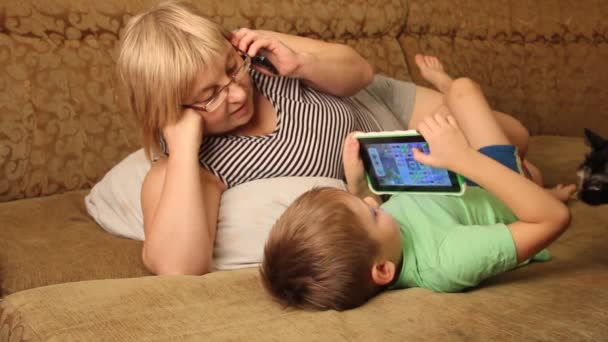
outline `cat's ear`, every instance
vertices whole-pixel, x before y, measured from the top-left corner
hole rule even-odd
[[[607,142],[608,141],[597,134],[586,128],[585,127],[584,131],[586,139],[586,144],[591,147],[595,150],[598,150],[602,148]]]

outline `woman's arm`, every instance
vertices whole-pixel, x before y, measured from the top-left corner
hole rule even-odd
[[[142,207],[144,214],[145,239],[142,254],[142,259],[146,267],[154,274],[185,274],[198,275],[208,273],[210,269],[215,238],[220,198],[224,186],[214,176],[201,169],[197,160],[193,163],[172,156],[157,161],[146,176],[142,189]]]
[[[436,167],[448,168],[474,181],[501,200],[517,217],[519,221],[509,225],[516,246],[518,262],[526,260],[548,245],[554,240],[566,229],[570,219],[569,210],[565,205],[533,182],[501,164],[471,148],[452,116],[446,118],[440,115],[432,117],[427,117],[423,123],[419,125],[418,129],[428,142],[431,153],[426,155],[419,151],[414,151],[414,156],[419,162]]]
[[[372,81],[374,74],[373,67],[365,59],[349,46],[270,31],[241,29],[233,34],[232,43],[240,49],[252,56],[262,49],[261,53],[268,57],[278,70],[281,75],[300,78],[308,85],[315,89],[337,96],[350,96],[355,94]]]
[[[142,254],[142,258],[147,268],[155,274],[203,274],[209,272],[212,258],[220,196],[225,186],[214,176],[200,167],[198,156],[198,149],[202,140],[203,122],[201,115],[192,110],[186,110],[183,117],[176,123],[168,126],[163,130],[170,154],[168,158],[162,158],[156,162],[146,176],[142,189],[141,199],[144,216],[145,239]]]

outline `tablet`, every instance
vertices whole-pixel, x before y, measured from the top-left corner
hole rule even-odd
[[[412,148],[416,148],[428,154],[429,148],[424,138],[415,130],[402,131],[379,132],[373,133],[358,133],[354,136],[360,142],[360,154],[364,164],[370,189],[376,194],[392,194],[404,192],[413,193],[463,195],[466,185],[463,177],[449,170],[431,167],[418,162],[414,159]]]

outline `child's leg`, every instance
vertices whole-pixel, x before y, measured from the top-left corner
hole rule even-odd
[[[446,74],[442,81],[445,91],[445,101],[447,105],[446,111],[451,113],[455,117],[471,146],[476,149],[479,149],[486,146],[499,145],[510,145],[511,143],[502,130],[478,85],[470,79],[462,78],[448,82],[449,78]],[[557,198],[563,201],[567,200],[575,190],[575,185],[564,186],[559,185],[548,191]],[[532,170],[531,174],[534,181],[542,184],[542,177],[537,168],[528,163],[529,170]]]
[[[529,143],[529,131],[523,125],[520,121],[509,115],[497,111],[493,111],[494,117],[500,126],[512,145],[516,146],[522,157],[526,155],[528,149]]]
[[[473,81],[467,78],[462,78],[454,80],[445,72],[441,63],[437,58],[430,56],[422,56],[418,55],[416,59],[417,63],[421,70],[422,75],[430,82],[441,91],[444,96],[444,102],[448,109],[456,119],[460,127],[467,138],[471,146],[476,149],[486,146],[493,145],[510,145],[511,143],[495,118],[493,112],[485,98],[479,86]]]
[[[479,149],[486,146],[495,145],[510,145],[511,143],[494,117],[492,111],[483,95],[479,86],[472,80],[465,78],[461,78],[452,81],[445,94],[446,104],[449,110],[455,118],[470,144],[475,149]]]
[[[528,161],[529,160],[523,159],[522,158],[522,162],[527,170],[532,181],[533,181],[537,184],[542,187],[544,186],[544,181],[541,173],[539,169]]]
[[[509,140],[511,144],[516,146],[523,157],[527,151],[529,140],[529,132],[518,120],[511,116],[497,111],[492,111],[493,116],[503,130],[504,134]],[[436,112],[439,107],[445,103],[443,96],[430,89],[422,87],[417,87],[416,92],[416,98],[413,115],[408,126],[410,128],[415,128],[423,120],[426,115]],[[443,95],[449,89],[452,79],[445,72],[441,63],[436,57],[417,55],[415,59],[423,77],[437,88]]]
[[[455,117],[471,146],[477,149],[481,148],[485,146],[509,144],[508,139],[503,132],[491,113],[491,110],[484,97],[479,87],[470,79],[458,79],[453,81],[446,95],[446,102],[451,112]],[[548,190],[553,196],[562,201],[567,201],[575,191],[577,187],[573,184],[565,185],[560,184]],[[543,185],[542,175],[538,169],[524,159],[521,160],[526,166],[531,176],[532,180],[542,187]]]
[[[493,116],[496,121],[511,144],[517,146],[519,154],[522,160],[522,168],[527,176],[528,176],[536,183],[543,187],[542,176],[537,168],[524,158],[525,153],[527,149],[529,136],[527,131],[519,121],[503,113],[492,111]],[[449,92],[452,85],[453,79],[445,72],[441,63],[436,57],[430,56],[426,56],[416,55],[416,62],[420,68],[422,75],[431,83],[445,94]]]

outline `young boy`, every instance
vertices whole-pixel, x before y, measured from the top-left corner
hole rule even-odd
[[[492,112],[478,86],[468,79],[451,80],[438,60],[432,57],[418,57],[417,61],[424,77],[436,86],[445,96],[445,105],[416,128],[429,143],[430,155],[415,150],[414,156],[417,161],[431,166],[453,170],[479,185],[470,186],[462,197],[431,195],[398,194],[393,196],[381,208],[365,182],[363,166],[358,156],[358,142],[351,136],[345,140],[343,158],[348,192],[330,188],[316,188],[300,196],[277,221],[266,244],[264,259],[260,271],[265,288],[277,299],[287,305],[306,308],[345,310],[359,306],[383,289],[421,287],[440,292],[454,292],[478,285],[483,279],[511,269],[531,258],[548,259],[548,253],[539,253],[565,230],[569,222],[569,211],[563,203],[575,190],[574,185],[562,186],[546,191],[522,175],[517,150],[511,145],[493,117]]]

